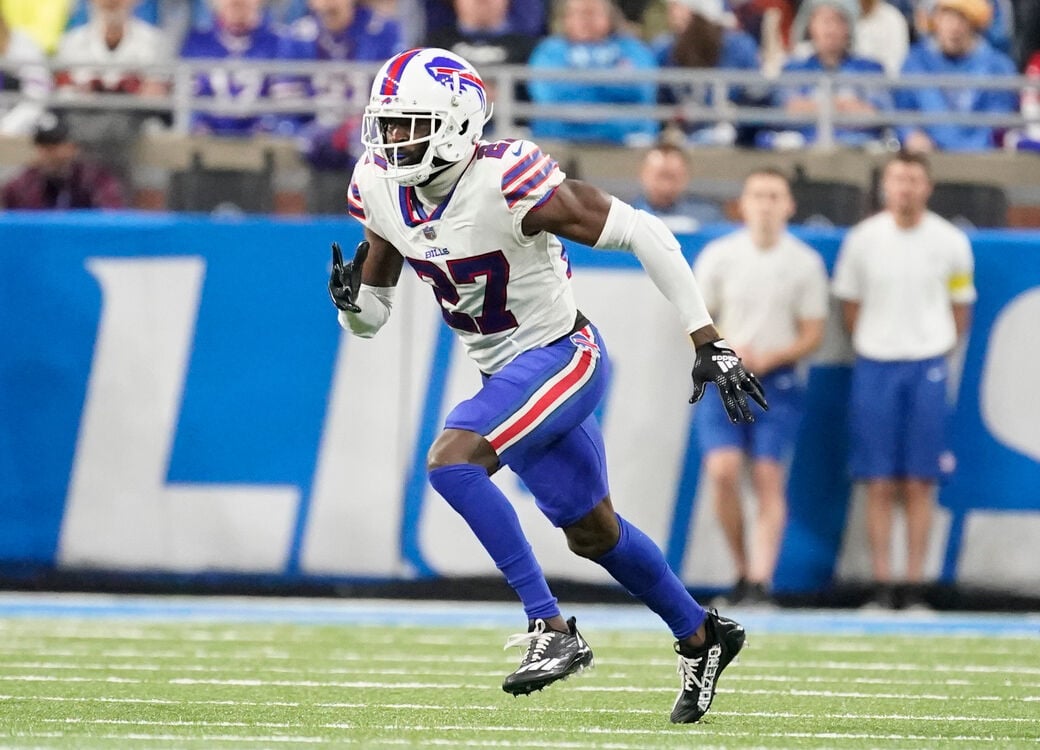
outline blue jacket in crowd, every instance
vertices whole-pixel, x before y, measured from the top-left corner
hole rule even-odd
[[[535,69],[616,70],[656,69],[657,65],[650,47],[635,38],[624,36],[612,36],[599,43],[572,43],[561,36],[551,36],[540,42],[532,53],[528,64]],[[639,83],[593,83],[565,80],[531,80],[528,89],[532,100],[537,103],[558,105],[588,103],[601,104],[638,103],[651,105],[656,102],[656,85],[651,81]],[[588,123],[547,120],[533,120],[531,126],[534,137],[542,137],[622,143],[634,136],[655,137],[659,128],[656,120],[611,118],[605,121]]]
[[[824,72],[858,74],[875,74],[880,77],[884,77],[884,67],[878,62],[872,59],[848,55],[836,69],[826,68],[817,54],[807,58],[790,61],[784,65],[783,72]],[[884,112],[892,109],[892,100],[886,89],[884,79],[879,77],[879,86],[845,85],[836,86],[834,90],[835,96],[850,95],[870,104],[879,112]],[[882,137],[881,128],[862,128],[836,127],[834,133],[836,142],[848,146],[857,146]],[[775,104],[785,106],[790,99],[811,96],[816,87],[812,85],[784,87],[777,92]],[[817,137],[817,128],[813,125],[790,129],[801,132],[808,142],[813,142]]]
[[[902,69],[903,74],[964,75],[975,75],[981,78],[1016,75],[1017,71],[1011,59],[991,46],[986,40],[980,37],[973,51],[962,58],[950,58],[942,53],[934,39],[928,38],[912,47]],[[955,90],[936,88],[896,89],[894,99],[898,109],[926,112],[989,113],[1012,113],[1017,111],[1018,99],[1016,92],[1008,90],[962,88]],[[984,150],[996,146],[995,129],[990,127],[949,124],[936,124],[921,128],[941,150],[956,151]],[[902,140],[916,128],[904,127],[898,131]]]
[[[192,31],[185,41],[181,51],[181,58],[188,59],[226,58],[236,60],[314,60],[315,46],[277,32],[265,21],[248,36],[240,37],[229,35],[216,24],[211,27]],[[271,74],[264,76],[252,70],[235,70],[233,66],[219,67],[195,76],[195,95],[212,97],[226,101],[254,101],[314,95],[308,77]],[[260,131],[292,136],[303,123],[312,118],[305,115],[282,115],[230,116],[199,112],[192,115],[192,130],[220,135],[247,136]]]

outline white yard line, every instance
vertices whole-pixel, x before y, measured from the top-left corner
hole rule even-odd
[[[535,733],[543,734],[548,733],[567,735],[594,735],[607,734],[614,735],[674,737],[681,730],[677,728],[667,730],[608,727],[552,728],[486,724],[478,726],[459,724],[440,725],[362,724],[347,722],[333,722],[314,725],[310,729],[326,729],[346,731],[359,729],[381,731],[442,733],[446,732]],[[81,718],[45,719],[44,723],[87,725],[223,728],[237,729],[254,727],[262,729],[290,729],[292,724],[267,722],[258,723],[205,721],[163,721]],[[939,739],[939,736],[920,734],[909,735],[897,734],[877,735],[865,733],[821,732],[779,732],[765,736],[817,738],[866,738],[930,740]],[[1010,741],[1010,737],[972,735],[953,738],[962,741]],[[712,727],[712,734],[735,737],[754,736],[762,734],[758,732],[715,731]]]
[[[85,683],[162,684],[186,686],[210,685],[218,686],[298,688],[323,688],[400,690],[405,689],[494,691],[496,695],[501,688],[495,683],[408,682],[289,680],[172,678],[161,680],[144,680],[110,677],[53,676],[45,675],[0,675],[0,680],[14,682]],[[735,689],[719,687],[718,693],[723,694],[814,697],[867,699],[871,700],[884,699],[912,701],[1009,702],[1040,702],[1040,696],[1024,695],[1013,696],[979,695],[962,696],[914,693],[890,693],[812,690],[793,688],[785,690],[755,689]],[[568,687],[570,691],[601,693],[675,693],[675,687],[591,686],[574,684]]]
[[[785,661],[761,659],[752,654],[742,653],[735,663],[744,669],[765,670],[903,672],[1040,675],[1040,666],[1000,665],[958,662],[919,663],[903,661],[881,661],[865,662],[822,660],[803,660]],[[442,664],[449,662],[500,667],[513,661],[513,655],[477,656],[424,655],[402,651],[386,653],[368,653],[354,652],[293,657],[290,653],[271,657],[281,661],[291,660],[356,663],[383,663]],[[270,658],[263,654],[240,654],[226,657],[220,654],[177,654],[93,652],[78,653],[62,650],[51,652],[32,651],[33,656],[58,659],[88,656],[132,659],[137,657],[157,661],[164,659],[190,661],[205,660],[254,661]],[[220,667],[199,665],[161,665],[147,661],[141,665],[121,665],[114,661],[106,661],[104,665],[85,666],[73,661],[64,666],[62,662],[8,661],[0,660],[0,668],[21,668],[23,664],[50,664],[46,668],[58,669],[79,667],[85,669],[119,669],[209,671],[219,671]],[[600,664],[611,667],[622,666],[674,668],[675,658],[648,658],[636,659],[609,655],[599,657]],[[301,672],[335,674],[350,674],[353,670],[336,667],[249,667],[229,667],[243,671]],[[19,655],[28,656],[24,650]]]
[[[258,707],[282,707],[297,708],[303,706],[337,709],[377,709],[390,710],[478,711],[495,712],[507,709],[501,705],[430,704],[426,703],[385,703],[380,701],[358,702],[321,702],[313,703],[265,701],[221,700],[181,700],[146,698],[115,697],[25,696],[0,695],[0,700],[89,703],[176,705],[200,705]],[[945,715],[899,714],[886,713],[882,714],[793,712],[733,711],[713,710],[712,716],[812,719],[870,720],[1002,723],[1036,723],[1035,718],[1011,717],[965,717]],[[525,713],[571,714],[575,713],[651,715],[661,713],[660,709],[525,706]],[[54,722],[66,721],[71,723],[86,720],[69,718],[46,720]],[[282,725],[244,724],[241,726],[280,726]],[[118,721],[129,724],[150,722]],[[192,725],[198,722],[185,722]]]

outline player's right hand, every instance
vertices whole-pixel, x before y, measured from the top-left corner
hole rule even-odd
[[[351,261],[344,263],[341,249],[338,243],[332,242],[332,269],[328,286],[330,295],[337,308],[344,311],[354,313],[360,313],[361,309],[356,303],[361,283],[362,268],[369,250],[369,241],[360,242]]]

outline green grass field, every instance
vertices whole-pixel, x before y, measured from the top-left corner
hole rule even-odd
[[[20,617],[0,619],[0,748],[138,748],[433,747],[661,749],[682,748],[1036,748],[1040,743],[1040,638],[879,635],[820,635],[809,637],[749,632],[749,646],[723,676],[712,712],[698,725],[672,726],[667,717],[678,683],[668,641],[660,632],[591,630],[584,633],[596,652],[597,668],[527,698],[513,698],[500,691],[501,678],[517,664],[518,654],[501,650],[508,629],[427,627],[337,626]]]

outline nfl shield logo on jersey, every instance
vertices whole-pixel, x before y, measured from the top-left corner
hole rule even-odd
[[[436,239],[436,229],[432,226],[424,226],[422,230],[423,236],[428,240],[432,240]]]

